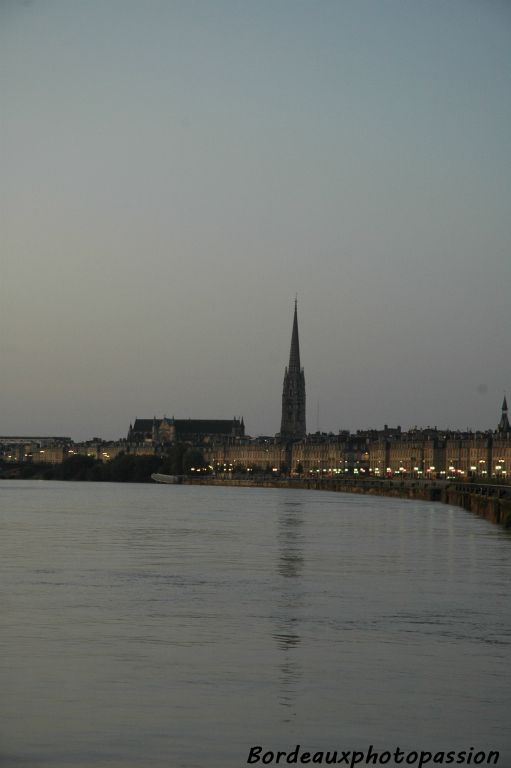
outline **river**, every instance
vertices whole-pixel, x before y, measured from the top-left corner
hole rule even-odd
[[[0,767],[6,768],[235,768],[246,765],[251,746],[272,750],[360,750],[449,750],[500,751],[498,766],[511,767],[511,534],[462,510],[436,503],[303,490],[24,481],[0,481],[0,573],[1,593],[0,668]]]

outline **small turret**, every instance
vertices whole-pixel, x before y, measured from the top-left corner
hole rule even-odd
[[[504,396],[502,407],[502,411],[501,418],[498,425],[497,430],[498,434],[507,434],[511,433],[511,427],[508,416],[508,408],[507,403],[506,396]]]

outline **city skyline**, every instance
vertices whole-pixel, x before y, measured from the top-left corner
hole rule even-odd
[[[509,332],[511,268],[509,100],[511,8],[506,4],[432,0],[428,5],[368,0],[317,3],[151,2],[26,3],[9,0],[0,6],[0,43],[5,116],[1,142],[4,170],[1,187],[4,235],[0,247],[1,432],[119,438],[132,418],[175,413],[178,418],[229,418],[241,414],[251,435],[279,432],[283,368],[289,348],[289,316],[296,291],[300,306],[301,361],[307,376],[308,432],[365,429],[385,424],[483,430],[496,428],[502,398],[511,385]]]
[[[301,366],[297,310],[297,296],[295,296],[290,348],[289,361],[285,368],[282,397],[280,432],[268,433],[284,443],[303,440],[307,435],[322,434],[335,435],[332,429],[320,430],[306,429],[306,393],[304,370]],[[135,418],[131,420],[128,432],[128,441],[140,441],[149,436],[153,439],[169,439],[169,434],[160,438],[155,438],[155,429],[158,434],[163,424],[168,429],[174,429],[173,424],[179,424],[179,429],[185,429],[188,422],[196,426],[200,432],[222,428],[224,433],[244,435],[244,416],[234,416],[232,420],[198,420],[191,417],[176,420],[173,414],[170,418],[166,412],[148,419]],[[494,433],[507,434],[510,429],[508,415],[507,396],[504,392],[501,408],[500,419],[496,427],[478,428],[467,426],[464,430],[442,425],[421,425],[415,424],[405,428],[404,432],[408,431],[432,429],[439,432]],[[386,424],[374,424],[362,429],[335,430],[350,433],[369,431],[380,431],[384,425],[384,432],[391,431],[396,427],[401,431],[402,425],[397,423],[390,426]],[[14,430],[10,436],[37,436],[35,432]],[[97,434],[89,440],[104,440],[105,436]],[[121,435],[113,439],[121,441],[125,438]],[[59,437],[58,442],[64,441],[69,438]],[[4,438],[9,436],[4,432]],[[258,436],[253,433],[249,436]]]

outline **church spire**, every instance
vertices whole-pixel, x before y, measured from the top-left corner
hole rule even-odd
[[[289,361],[289,365],[285,370],[282,397],[282,414],[280,435],[283,440],[299,440],[306,436],[305,408],[306,401],[305,394],[305,385],[304,372],[300,365],[300,357],[297,312],[297,299],[295,298],[294,314]]]
[[[297,310],[297,298],[295,297],[294,315],[292,333],[289,362],[289,370],[295,370],[300,371],[300,362],[299,339],[298,331]]]

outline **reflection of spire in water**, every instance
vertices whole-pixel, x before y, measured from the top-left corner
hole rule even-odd
[[[286,713],[283,718],[283,722],[290,722],[297,715],[293,708],[297,686],[301,678],[302,673],[300,664],[290,660],[282,663],[280,667],[280,675],[279,680],[280,684],[279,701],[280,705],[286,708]]]
[[[282,542],[280,549],[279,568],[279,574],[288,578],[295,578],[301,575],[303,563],[303,556],[301,546],[301,541],[300,528],[303,523],[302,519],[295,517],[294,511],[290,516],[279,519],[279,543]]]
[[[304,563],[303,550],[303,520],[301,503],[287,501],[283,505],[278,520],[278,532],[279,558],[277,564],[277,571],[281,578],[279,583],[280,589],[278,601],[278,617],[275,630],[272,634],[281,653],[280,672],[279,678],[280,684],[279,703],[287,709],[285,721],[290,721],[296,714],[293,709],[297,688],[302,675],[301,664],[293,657],[301,642],[298,613],[302,605],[302,593],[300,582]]]
[[[273,632],[273,636],[277,643],[278,647],[282,650],[286,650],[291,649],[296,646],[301,642],[301,638],[297,634],[290,632],[285,633]]]
[[[279,649],[285,651],[291,650],[301,643],[301,639],[296,630],[297,629],[298,619],[295,617],[283,617],[279,622],[279,627],[278,631],[273,632],[272,635],[276,641]]]
[[[289,578],[295,578],[300,577],[304,560],[302,548],[303,536],[302,532],[303,520],[301,513],[301,504],[297,503],[285,502],[285,513],[279,517],[279,525],[278,538],[280,555],[278,565],[279,573],[283,576]],[[292,595],[292,591],[290,591],[290,598]]]

